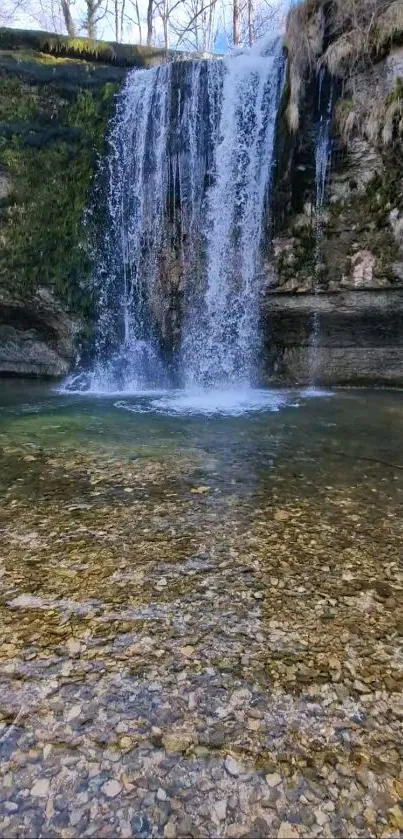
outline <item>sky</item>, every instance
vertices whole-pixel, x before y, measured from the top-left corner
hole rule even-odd
[[[46,20],[36,19],[35,16],[20,12],[15,17],[11,25],[15,27],[36,29],[43,28],[52,28]],[[109,13],[109,16],[100,22],[98,29],[98,37],[105,40],[114,40],[114,32],[113,15]],[[223,54],[229,51],[228,39],[224,27],[218,33],[214,47],[215,52]],[[83,20],[85,15],[85,5],[84,0],[76,0],[73,6],[74,19]],[[125,30],[123,41],[129,43],[138,43],[139,39],[138,28],[134,27]],[[142,24],[144,41],[146,29],[146,22],[147,0],[139,0],[140,13],[143,20]],[[286,9],[288,7],[299,0],[272,0],[273,5],[276,4]],[[162,22],[160,26],[156,20],[155,25],[158,34],[159,28],[162,41]],[[113,0],[109,0],[109,5],[112,12],[112,4]],[[33,6],[36,0],[29,0]],[[175,42],[170,45],[175,48]],[[63,27],[60,31],[64,31]]]

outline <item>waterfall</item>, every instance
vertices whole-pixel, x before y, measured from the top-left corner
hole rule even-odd
[[[259,337],[259,299],[262,286],[260,251],[265,204],[268,196],[273,161],[274,137],[280,87],[282,60],[281,47],[277,42],[264,54],[257,52],[227,59],[224,63],[218,129],[215,133],[213,160],[213,182],[206,195],[206,281],[203,293],[198,301],[194,296],[185,326],[183,349],[184,368],[187,384],[201,384],[206,385],[251,383],[256,373],[256,360]],[[208,68],[210,77],[216,77],[216,65],[212,61]]]
[[[322,252],[323,234],[323,209],[325,200],[327,180],[331,162],[332,143],[331,130],[333,115],[333,90],[331,86],[327,101],[323,102],[323,93],[324,71],[321,71],[319,79],[319,96],[318,107],[320,116],[318,126],[315,153],[315,286],[314,293],[317,293],[318,278]],[[312,321],[309,366],[309,375],[310,385],[314,388],[317,372],[317,357],[320,340],[320,323],[318,313],[314,306]]]
[[[74,375],[68,384],[71,389],[128,392],[172,385],[212,387],[252,383],[256,375],[259,344],[259,302],[262,289],[261,244],[270,192],[276,119],[283,78],[284,63],[281,42],[277,40],[263,48],[223,59],[174,61],[152,69],[131,71],[119,98],[108,142],[106,217],[100,242],[96,251],[94,285],[97,307],[94,362],[91,371]]]

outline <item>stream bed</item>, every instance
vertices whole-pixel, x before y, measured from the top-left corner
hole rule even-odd
[[[399,836],[403,830],[403,571],[402,548],[403,454],[403,392],[348,390],[325,394],[258,391],[236,399],[190,397],[186,393],[88,397],[59,393],[40,383],[3,381],[0,396],[0,658],[0,834],[9,837],[267,837]]]

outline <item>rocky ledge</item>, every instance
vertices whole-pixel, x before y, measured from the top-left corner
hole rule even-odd
[[[0,292],[0,375],[36,375],[48,377],[59,377],[67,373],[74,356],[74,341],[77,330],[77,324],[65,311],[47,289],[39,289],[37,293],[28,298],[14,297],[4,290]]]
[[[268,298],[265,311],[268,369],[273,370],[270,380],[283,384],[304,384],[312,382],[325,385],[349,385],[358,384],[399,385],[403,380],[403,289],[399,288],[389,290],[346,291],[333,293],[302,294],[272,293]]]

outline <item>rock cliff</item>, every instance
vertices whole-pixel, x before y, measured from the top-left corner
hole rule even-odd
[[[115,96],[130,66],[146,66],[162,60],[161,50],[144,47],[129,47],[41,33],[0,29],[0,374],[62,376],[72,363],[78,345],[91,333],[92,303],[89,276],[88,238],[91,232],[91,221],[83,225],[84,209],[90,198],[97,160],[103,150],[108,120],[113,112]]]
[[[306,0],[289,17],[286,39],[289,55],[289,71],[280,120],[274,213],[274,235],[268,267],[268,290],[265,306],[269,377],[281,382],[366,383],[403,383],[403,356],[401,345],[403,266],[403,3],[369,1],[365,8],[360,0],[351,1],[349,18],[336,19],[343,4]],[[317,207],[315,157],[321,122],[330,101],[331,111],[331,155],[323,207]],[[375,23],[372,31],[364,15],[371,5]],[[367,35],[368,44],[362,44],[359,23]],[[308,44],[309,56],[301,56],[302,44]],[[364,17],[358,17],[362,5]]]

